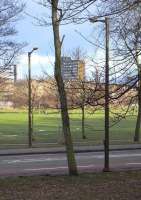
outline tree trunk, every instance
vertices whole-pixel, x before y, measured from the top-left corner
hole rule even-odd
[[[140,134],[141,120],[141,71],[140,66],[138,66],[139,70],[138,68],[139,73],[138,71],[139,75],[138,73],[138,80],[139,78],[138,83],[139,81],[138,88],[138,112],[136,124],[135,133],[134,140],[135,142],[139,142],[140,138]]]
[[[32,141],[35,141],[34,130],[34,113],[33,102],[32,104],[31,110],[32,120],[31,122],[32,126],[31,124],[32,128]]]
[[[82,139],[86,139],[85,130],[85,106],[83,104],[81,108],[82,112]]]
[[[82,139],[86,139],[85,130],[85,100],[86,96],[85,91],[86,93],[85,88],[85,84],[82,80],[81,84],[82,88],[82,98],[81,96],[82,100],[82,106],[81,104],[82,115]]]
[[[69,174],[72,175],[77,175],[77,169],[76,162],[73,149],[73,145],[71,135],[70,129],[70,125],[68,111],[66,94],[64,84],[61,73],[61,44],[59,32],[59,28],[60,22],[58,18],[58,0],[52,0],[52,21],[54,38],[55,54],[55,77],[57,84],[60,101],[61,109],[62,122],[63,130],[65,141],[67,157],[68,162]]]
[[[135,44],[136,54],[136,62],[138,70],[138,112],[136,124],[134,139],[135,142],[139,142],[140,137],[140,133],[141,119],[141,65],[139,63],[139,55],[138,46],[139,40],[138,42],[139,36],[137,32]],[[138,28],[140,28],[139,26]]]

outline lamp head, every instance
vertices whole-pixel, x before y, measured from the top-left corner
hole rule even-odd
[[[38,47],[34,47],[33,50],[34,51],[38,50]]]
[[[33,50],[27,53],[30,55],[35,51],[38,50],[38,47],[35,47],[32,49]]]
[[[94,23],[98,21],[98,18],[96,17],[93,17],[89,18],[89,21],[92,23]]]

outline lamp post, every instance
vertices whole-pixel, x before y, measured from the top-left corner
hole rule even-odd
[[[91,18],[89,18],[90,23],[101,22],[105,24],[105,48],[106,46],[105,57],[106,61],[105,66],[105,131],[104,148],[105,158],[104,163],[104,167],[103,171],[106,172],[110,171],[109,170],[109,18],[107,17],[104,18],[106,19],[101,20],[95,17]]]
[[[38,48],[36,47],[31,50],[33,51],[28,52],[28,137],[29,147],[32,147],[32,133],[33,129],[32,124],[32,100],[31,93],[32,95],[31,82],[31,56],[34,51],[38,50]]]

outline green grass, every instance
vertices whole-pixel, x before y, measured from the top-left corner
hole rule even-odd
[[[116,172],[106,173],[88,174],[84,174],[76,177],[62,176],[42,176],[14,178],[6,178],[0,179],[0,200],[39,200],[37,199],[44,200],[141,200],[141,171],[134,171],[132,172]]]
[[[19,112],[0,112],[0,143],[2,144],[6,143],[7,144],[14,144],[27,143],[28,139],[27,118],[27,112],[17,111]],[[86,113],[86,119],[85,123],[87,140],[83,140],[81,134],[81,115],[79,110],[74,110],[76,111],[71,111],[70,117],[71,121],[71,130],[73,137],[74,142],[78,142],[93,143],[98,144],[103,142],[104,134],[104,115],[102,111],[100,111],[94,114]],[[60,114],[50,109],[47,114],[40,114],[36,112],[34,115],[34,134],[35,142],[58,143],[62,140],[63,136],[61,126],[61,121]],[[112,143],[131,142],[133,141],[134,131],[135,126],[136,118],[135,116],[130,116],[123,120],[119,123],[110,129],[110,140]]]

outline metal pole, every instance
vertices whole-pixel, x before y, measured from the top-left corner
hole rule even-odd
[[[107,16],[105,19],[106,35],[106,58],[105,75],[105,135],[104,146],[105,158],[104,163],[104,167],[103,171],[108,172],[109,170],[109,19]]]
[[[28,139],[29,145],[29,147],[32,147],[32,107],[31,103],[32,105],[31,100],[31,52],[28,52],[28,133],[29,141]]]
[[[93,23],[98,22],[106,23],[105,24],[105,39],[106,37],[105,42],[106,49],[105,54],[106,61],[105,72],[105,125],[104,128],[105,126],[105,131],[104,148],[104,155],[105,153],[104,162],[104,167],[103,171],[108,172],[109,170],[109,18],[107,17],[106,16],[104,20],[98,20],[98,18],[96,17],[92,17],[94,18],[89,18],[89,21]]]

